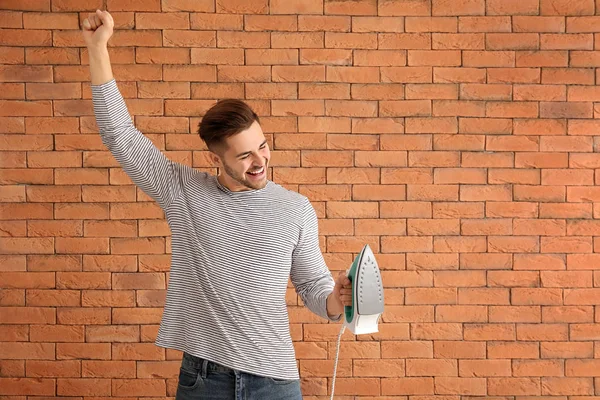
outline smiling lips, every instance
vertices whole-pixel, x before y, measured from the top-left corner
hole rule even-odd
[[[260,169],[253,171],[248,171],[248,175],[249,174],[253,176],[260,176],[264,171],[264,167],[261,167]]]

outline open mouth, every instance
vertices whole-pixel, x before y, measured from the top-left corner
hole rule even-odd
[[[254,171],[249,171],[247,172],[250,176],[255,177],[261,177],[263,176],[265,171],[265,167],[264,166],[259,169]]]

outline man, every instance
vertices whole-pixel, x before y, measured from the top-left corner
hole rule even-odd
[[[134,183],[155,200],[164,211],[172,233],[172,261],[163,317],[156,340],[158,346],[180,350],[183,354],[176,399],[220,399],[293,400],[302,398],[293,344],[290,335],[285,296],[289,277],[306,306],[314,313],[330,321],[340,321],[344,305],[351,305],[350,283],[343,273],[334,281],[325,263],[319,247],[317,217],[308,199],[267,179],[270,152],[257,116],[244,102],[234,99],[217,102],[203,117],[198,131],[220,172],[214,176],[171,161],[135,127],[113,77],[106,44],[112,35],[114,23],[109,13],[98,10],[83,22],[83,35],[89,52],[93,105],[102,140]]]

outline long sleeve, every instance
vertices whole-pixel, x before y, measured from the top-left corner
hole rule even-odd
[[[339,321],[342,317],[332,318],[329,317],[327,311],[327,297],[334,290],[335,282],[325,262],[319,246],[318,227],[318,221],[314,209],[307,199],[303,212],[303,219],[299,241],[292,257],[291,280],[297,292],[301,297],[306,307],[314,313],[329,321]]]
[[[102,141],[111,152],[126,173],[135,184],[158,203],[163,209],[167,208],[181,192],[181,183],[178,165],[169,159],[146,137],[135,127],[123,98],[114,79],[101,85],[91,85],[92,97],[95,115]]]

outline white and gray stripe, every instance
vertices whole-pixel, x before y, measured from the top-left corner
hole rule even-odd
[[[156,341],[157,346],[180,350],[248,373],[284,379],[298,379],[298,369],[290,333],[285,294],[290,277],[306,308],[330,321],[326,311],[326,297],[333,290],[334,281],[325,263],[319,247],[317,217],[308,198],[270,181],[264,189],[239,192],[230,191],[219,183],[216,177],[170,160],[135,127],[115,80],[92,87],[93,105],[102,140],[134,183],[155,200],[165,212],[172,234],[171,270],[163,316]]]

